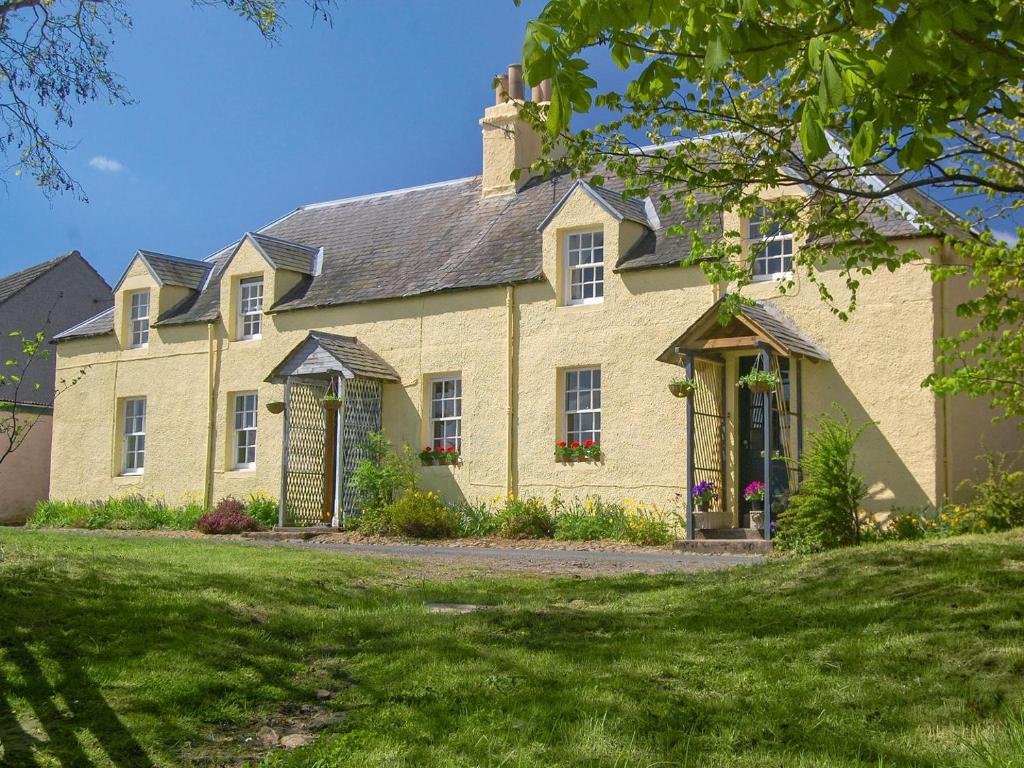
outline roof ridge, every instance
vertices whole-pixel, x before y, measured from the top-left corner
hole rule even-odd
[[[383,198],[413,192],[422,191],[454,185],[480,179],[481,175],[474,175],[455,179],[396,189],[354,196],[300,206],[296,211],[308,210],[366,200]]]

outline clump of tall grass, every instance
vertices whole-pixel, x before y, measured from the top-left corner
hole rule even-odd
[[[39,502],[27,522],[28,527],[49,527],[134,530],[157,529],[169,529],[188,530],[194,528],[198,519],[207,511],[200,501],[190,497],[179,505],[170,505],[159,499],[149,499],[139,494],[134,494],[101,500],[86,501],[74,500],[49,500]]]

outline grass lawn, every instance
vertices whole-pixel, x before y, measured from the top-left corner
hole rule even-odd
[[[239,740],[285,713],[316,704],[318,688],[333,692],[325,707],[343,719],[306,747],[261,758],[270,766],[694,766],[1024,766],[1024,729],[1008,726],[1024,699],[1024,533],[922,543],[882,545],[712,574],[575,579],[438,577],[413,565],[287,549],[196,541],[105,538],[0,529],[0,766],[223,764],[247,755]],[[465,615],[430,614],[425,602],[483,603],[494,608]],[[970,745],[987,745],[1004,763],[974,757]]]

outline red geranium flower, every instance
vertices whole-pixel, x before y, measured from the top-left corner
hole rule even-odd
[[[580,447],[580,443],[577,441],[573,441],[571,445],[572,448],[578,448]]]
[[[593,446],[595,444],[593,440],[586,440],[583,446],[588,448]]]
[[[457,449],[453,446],[449,446],[447,449],[447,452],[455,452],[456,450]]]
[[[558,441],[557,446],[563,448],[567,446],[567,444],[565,440],[561,440],[563,441]]]

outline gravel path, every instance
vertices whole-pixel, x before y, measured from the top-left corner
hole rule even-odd
[[[555,575],[608,575],[632,573],[650,574],[723,570],[739,565],[761,563],[765,558],[759,556],[724,554],[705,555],[665,551],[636,550],[587,550],[426,545],[416,544],[366,544],[328,541],[313,539],[305,541],[258,541],[259,544],[318,550],[341,554],[378,556],[414,561],[439,568],[454,566],[498,574],[511,571]]]
[[[195,531],[138,531],[59,529],[36,529],[72,535],[126,538],[190,539],[206,544],[239,543],[249,546],[277,546],[347,555],[380,557],[416,563],[424,578],[449,578],[472,574],[501,575],[507,573],[531,573],[541,575],[597,576],[635,573],[656,574],[714,571],[764,562],[764,556],[744,554],[702,554],[677,552],[665,547],[640,547],[608,542],[511,541],[498,539],[456,540],[449,544],[437,544],[386,539],[373,540],[353,534],[327,533],[305,540],[289,538],[249,538],[237,535],[207,536]]]

